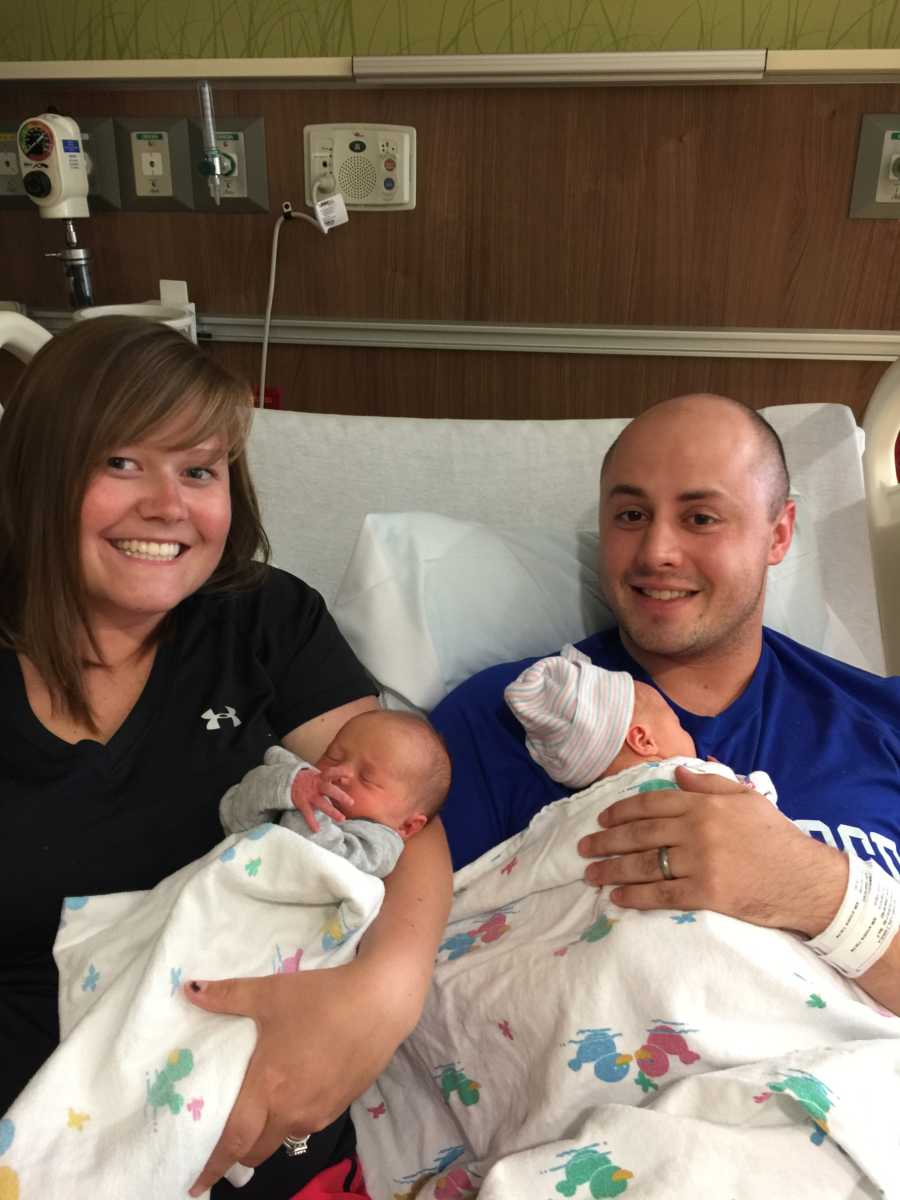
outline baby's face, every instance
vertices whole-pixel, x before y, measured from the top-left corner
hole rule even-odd
[[[414,784],[415,775],[406,739],[371,713],[348,721],[333,740],[315,766],[354,800],[353,806],[343,810],[348,818],[368,818],[397,829],[415,809]]]
[[[634,685],[635,689],[635,704],[633,722],[645,725],[651,732],[657,744],[661,758],[678,756],[696,757],[696,748],[693,739],[681,725],[677,715],[661,694],[654,688],[646,684],[636,681]]]

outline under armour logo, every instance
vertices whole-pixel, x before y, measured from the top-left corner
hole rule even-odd
[[[236,710],[231,706],[225,706],[225,711],[221,713],[217,713],[210,708],[201,714],[201,719],[206,719],[206,730],[213,731],[220,729],[220,721],[225,720],[231,720],[236,728],[242,723],[240,719],[236,714]]]

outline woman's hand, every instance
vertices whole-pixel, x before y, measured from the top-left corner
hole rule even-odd
[[[447,843],[438,817],[408,841],[394,871],[385,880],[385,896],[381,911],[360,942],[355,961],[344,966],[261,978],[228,980],[185,987],[186,998],[207,1011],[250,1016],[257,1024],[257,1044],[236,1102],[214,1151],[189,1194],[197,1196],[221,1178],[236,1160],[254,1167],[277,1150],[286,1135],[302,1136],[325,1127],[373,1082],[419,1019],[450,905],[451,873]]]
[[[198,1197],[219,1180],[236,1161],[255,1167],[277,1151],[286,1135],[302,1136],[325,1128],[375,1079],[415,1021],[418,1012],[407,1013],[390,981],[360,958],[337,968],[247,979],[187,984],[183,993],[192,1003],[206,1011],[251,1017],[257,1025],[257,1041],[240,1092],[218,1142],[189,1194]]]

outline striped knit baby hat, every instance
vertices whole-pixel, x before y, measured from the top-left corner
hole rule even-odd
[[[541,659],[528,668],[504,690],[506,702],[526,731],[526,746],[531,756],[555,781],[578,790],[597,780],[615,758],[621,748],[631,723],[634,707],[634,682],[628,672],[612,672],[595,665],[572,645],[566,645],[560,655]]]

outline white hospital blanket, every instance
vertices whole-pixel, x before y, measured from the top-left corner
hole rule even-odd
[[[335,965],[352,960],[359,937],[378,912],[383,898],[383,883],[293,832],[264,824],[246,834],[230,836],[205,857],[167,878],[150,892],[68,899],[54,951],[60,970],[60,1046],[17,1099],[0,1127],[0,1197],[47,1200],[64,1195],[100,1200],[182,1200],[215,1146],[237,1094],[257,1038],[252,1019],[203,1012],[184,999],[180,986],[189,980],[257,976]]]
[[[611,802],[607,780],[545,808],[526,830],[456,874],[453,907],[423,1018],[381,1077],[352,1109],[367,1181],[373,1200],[465,1200],[551,1200],[626,1196],[631,1200],[760,1200],[761,1196],[809,1200],[900,1195],[900,1019],[875,1007],[858,988],[821,963],[796,936],[747,924],[715,913],[623,910],[581,879],[586,862],[574,850],[579,837],[596,830],[596,815]],[[634,777],[617,788],[616,795],[636,790]]]

